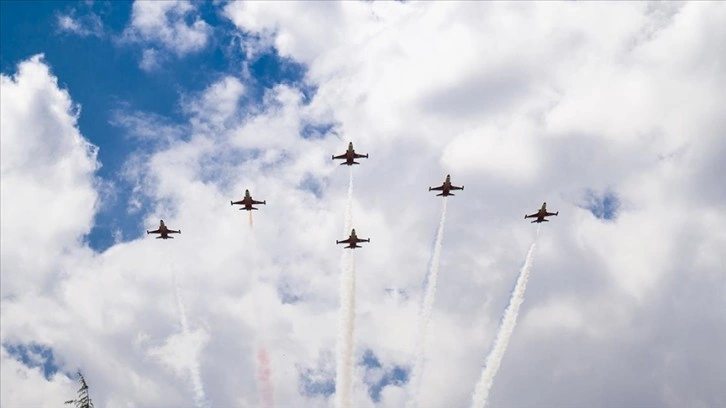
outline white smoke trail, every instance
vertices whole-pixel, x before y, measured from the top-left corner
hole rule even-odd
[[[484,408],[487,402],[490,390],[515,327],[520,307],[524,299],[524,295],[533,261],[536,245],[536,237],[529,250],[511,296],[509,304],[503,315],[499,330],[496,336],[493,347],[486,359],[483,370],[472,397],[472,408]],[[539,235],[539,225],[536,233]]]
[[[270,408],[274,407],[274,393],[273,384],[271,378],[271,370],[269,354],[266,349],[263,347],[258,350],[257,356],[258,370],[257,378],[258,384],[258,393],[260,401],[260,406],[263,408]]]
[[[248,221],[250,229],[252,229],[253,225],[253,222],[252,211],[248,211]]]
[[[438,273],[447,205],[447,198],[444,197],[441,215],[428,272],[426,278],[424,292],[424,296],[420,307],[416,335],[416,359],[409,384],[409,396],[407,407],[417,407],[421,377],[423,370],[428,325],[431,318],[436,293]]]
[[[353,196],[353,170],[351,165],[349,171],[349,182],[347,194],[344,233],[347,234],[349,233],[352,227],[352,218]]]
[[[194,400],[196,407],[203,408],[208,406],[201,378],[199,363],[197,358],[191,359],[189,368],[190,372],[190,376],[194,393]],[[190,333],[185,309],[184,304],[177,281],[175,272],[173,278],[177,304],[180,316],[180,323],[182,328],[182,332],[185,339],[190,339]]]
[[[344,250],[341,259],[340,299],[339,324],[339,335],[337,347],[336,378],[336,407],[341,408],[350,408],[351,404],[354,363],[354,331],[355,309],[355,265],[352,248],[351,250]],[[349,182],[346,205],[345,234],[349,233],[352,223],[352,207],[353,173],[351,167],[349,175]]]

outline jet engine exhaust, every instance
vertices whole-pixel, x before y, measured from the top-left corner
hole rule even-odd
[[[531,245],[509,301],[509,304],[504,313],[499,330],[495,338],[494,345],[486,359],[480,379],[476,385],[472,399],[472,408],[484,408],[487,402],[492,385],[515,327],[520,307],[523,302],[525,291],[533,261],[536,248],[536,240],[539,233],[539,226],[535,240]]]
[[[336,407],[341,408],[350,408],[352,404],[352,383],[354,368],[354,332],[355,310],[355,263],[353,251],[343,251],[341,260],[340,297],[339,326],[338,333],[336,371]],[[349,173],[349,182],[346,202],[345,231],[350,231],[352,223],[353,173],[351,166]]]
[[[441,215],[432,254],[424,284],[424,296],[421,303],[419,313],[419,318],[417,324],[415,356],[416,360],[413,368],[409,385],[409,399],[406,407],[414,408],[418,406],[420,384],[422,375],[425,355],[425,347],[427,336],[427,329],[431,318],[436,292],[441,250],[447,205],[448,198],[444,197]]]

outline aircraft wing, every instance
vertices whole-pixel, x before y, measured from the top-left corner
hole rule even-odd
[[[252,203],[253,205],[258,204],[266,204],[265,201],[260,201],[252,200]]]
[[[465,188],[462,186],[457,186],[451,185],[450,190],[462,190]]]
[[[441,186],[437,187],[429,187],[429,191],[442,191],[444,189],[444,185],[442,184]]]
[[[352,239],[350,238],[348,238],[348,239],[336,241],[339,244],[350,244],[352,243]]]
[[[368,154],[360,154],[354,153],[354,158],[368,158]]]
[[[161,233],[160,229],[155,229],[157,230],[147,231],[147,233]]]
[[[230,203],[233,205],[244,205],[244,200],[239,200],[241,201],[236,201]]]
[[[557,213],[547,212],[545,212],[545,216],[553,216],[557,215]]]
[[[179,230],[168,230],[167,233],[181,233],[181,231]]]
[[[531,218],[536,217],[540,214],[538,213],[533,213],[535,214],[525,215],[525,218]]]
[[[343,159],[347,158],[347,154],[343,153],[345,154],[342,154],[337,156],[333,156],[333,159]]]

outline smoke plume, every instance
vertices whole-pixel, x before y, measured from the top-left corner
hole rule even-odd
[[[355,309],[355,268],[353,250],[344,250],[341,259],[340,299],[339,324],[339,335],[337,347],[336,378],[336,407],[341,408],[350,408],[351,404],[354,363],[354,331]],[[349,181],[346,205],[345,234],[349,233],[352,225],[352,208],[353,174],[351,167],[349,175]]]
[[[189,365],[190,377],[192,384],[194,395],[194,400],[196,408],[204,408],[208,406],[201,378],[199,363],[198,358],[192,358]],[[185,339],[190,339],[190,332],[183,300],[177,281],[175,272],[173,278],[176,297],[177,305],[179,311],[182,333]]]
[[[263,346],[258,350],[257,357],[258,372],[257,375],[259,402],[261,408],[270,408],[274,407],[274,393],[273,384],[271,378],[271,368],[269,355],[267,351]]]
[[[486,405],[493,382],[498,370],[510,339],[515,327],[520,307],[523,301],[527,283],[532,265],[533,260],[536,247],[536,238],[529,250],[514,289],[511,296],[509,304],[503,315],[499,330],[496,336],[493,347],[486,359],[484,367],[480,378],[476,386],[472,399],[472,408],[482,408]],[[539,227],[536,233],[539,234]]]
[[[415,364],[412,371],[411,379],[409,383],[409,394],[408,407],[417,407],[418,405],[420,383],[423,370],[425,354],[425,347],[427,336],[427,330],[432,314],[433,306],[435,299],[443,235],[447,205],[447,198],[444,198],[440,220],[426,278],[424,285],[424,295],[419,312],[419,318],[417,323],[416,340]]]

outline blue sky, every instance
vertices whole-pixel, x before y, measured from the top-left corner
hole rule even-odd
[[[97,406],[283,406],[393,408],[425,401],[432,407],[482,405],[473,392],[515,292],[524,300],[489,396],[492,406],[722,406],[726,401],[718,376],[726,364],[722,249],[726,243],[723,118],[724,54],[716,51],[726,37],[724,3],[368,2],[236,2],[4,1],[0,3],[0,68],[2,72],[1,341],[0,405],[54,406],[76,394],[75,370],[83,371]],[[350,142],[369,157],[350,170],[330,159]],[[429,191],[448,175],[467,189],[444,201]],[[334,244],[352,229],[371,241],[351,255]],[[247,190],[268,204],[249,214],[229,205]],[[161,218],[184,233],[166,242],[146,235]],[[521,218],[545,202],[558,216],[539,226]],[[533,265],[525,293],[513,291],[523,264]],[[523,261],[535,242],[530,264]],[[85,141],[99,149],[95,158]]]

